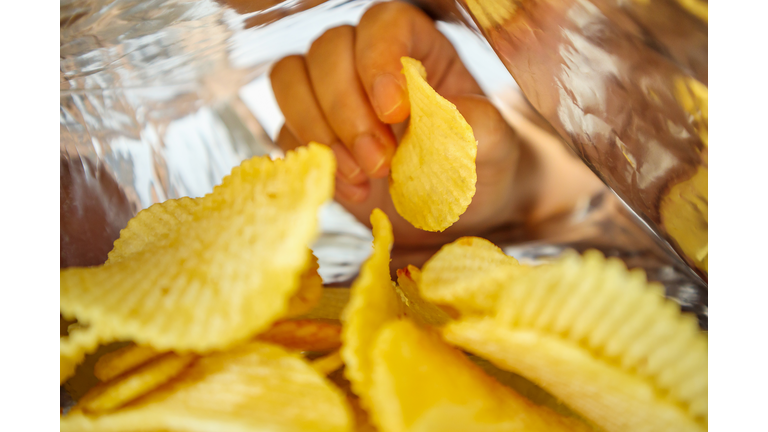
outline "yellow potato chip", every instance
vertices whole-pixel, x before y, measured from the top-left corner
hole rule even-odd
[[[343,361],[339,351],[334,351],[332,353],[316,359],[312,360],[311,364],[313,368],[323,375],[327,375],[339,369],[343,366]]]
[[[150,347],[132,344],[108,353],[99,358],[94,367],[94,374],[100,381],[104,382],[109,381],[122,374],[146,363],[164,354]]]
[[[495,309],[498,297],[504,286],[509,280],[526,271],[528,267],[520,265],[513,257],[505,255],[501,249],[489,241],[478,237],[464,237],[442,247],[423,267],[422,278],[419,288],[421,295],[426,299],[437,304],[449,306],[466,315],[491,313]]]
[[[98,415],[75,412],[61,417],[60,432],[95,430],[103,431],[176,430],[201,432],[240,431],[301,431],[338,432],[351,430],[351,414],[344,395],[297,354],[290,353],[279,347],[261,342],[251,342],[224,352],[217,352],[200,358],[171,381],[129,404],[114,411]]]
[[[289,153],[284,160],[271,161],[268,157],[251,158],[234,169],[213,192],[198,200],[174,200],[153,206],[137,215],[122,232],[108,263],[97,267],[64,269],[60,275],[61,309],[65,316],[74,316],[92,326],[103,340],[130,340],[162,350],[203,352],[230,347],[267,328],[287,312],[289,299],[298,289],[300,276],[307,268],[307,245],[316,237],[318,208],[333,195],[335,162],[331,151],[325,146],[311,144]]]
[[[371,396],[373,416],[381,432],[408,431],[525,431],[529,432],[562,431],[587,431],[591,429],[576,419],[565,417],[545,407],[536,405],[496,381],[467,359],[465,355],[443,342],[438,336],[418,327],[409,320],[391,321],[381,330],[373,348]]]
[[[358,277],[353,283],[349,302],[342,314],[343,327],[341,355],[345,364],[345,374],[351,383],[353,391],[361,398],[361,404],[365,409],[369,406],[366,397],[369,393],[371,365],[371,345],[376,335],[384,323],[398,316],[403,308],[394,290],[390,275],[390,253],[393,243],[392,226],[386,215],[380,209],[374,209],[371,215],[371,221],[373,232],[373,253],[362,266]]]
[[[708,272],[708,169],[701,166],[692,177],[675,185],[662,197],[659,210],[663,226],[672,238],[699,269]]]
[[[296,318],[307,319],[315,319],[340,320],[342,312],[349,300],[351,290],[347,287],[323,287],[321,296],[317,305],[311,310]]]
[[[574,253],[568,253],[552,264],[533,268],[509,284],[499,300],[498,314],[484,318],[473,317],[447,325],[442,332],[448,341],[490,360],[500,367],[517,373],[532,381],[608,432],[665,431],[706,431],[708,405],[707,340],[699,331],[695,317],[681,314],[677,305],[664,299],[662,286],[647,283],[642,271],[628,271],[621,261],[605,258],[597,251],[589,251],[581,257]]]
[[[410,265],[404,269],[397,269],[398,282],[395,289],[405,306],[404,314],[418,323],[422,325],[437,326],[441,326],[451,319],[448,313],[435,304],[428,302],[421,297],[418,286],[421,279],[421,272],[417,267]]]
[[[337,323],[319,320],[308,320],[292,320],[279,322],[273,325],[270,329],[263,333],[259,334],[258,340],[272,343],[283,346],[290,349],[302,351],[325,352],[329,352],[340,348],[341,344],[341,326]]]
[[[78,403],[77,408],[89,413],[99,413],[112,410],[124,405],[157,388],[181,373],[196,357],[192,354],[182,355],[177,355],[173,353],[166,353],[128,373],[111,381],[101,383],[90,390]]]
[[[310,250],[306,269],[301,276],[298,290],[289,300],[289,306],[285,317],[293,317],[305,314],[312,310],[319,302],[322,296],[323,290],[323,282],[318,272],[319,268],[318,258]]]
[[[95,351],[101,342],[101,337],[92,327],[81,327],[76,329],[72,329],[67,336],[60,337],[60,384],[62,384],[75,373],[75,369],[84,359],[86,355]]]
[[[475,194],[477,142],[469,125],[453,104],[444,99],[427,84],[425,70],[420,61],[402,56],[403,72],[406,78],[411,110],[410,124],[391,162],[390,193],[397,212],[417,228],[428,231],[443,231],[457,221],[466,210]]]

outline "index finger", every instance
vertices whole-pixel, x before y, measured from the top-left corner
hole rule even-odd
[[[406,120],[410,113],[405,78],[401,73],[402,65],[399,59],[403,56],[409,56],[422,62],[427,72],[427,81],[440,95],[482,94],[482,90],[465,67],[448,39],[435,27],[435,23],[421,10],[409,4],[397,2],[386,2],[374,6],[365,13],[356,29],[356,39],[355,54],[358,73],[372,105],[381,121],[391,124]]]

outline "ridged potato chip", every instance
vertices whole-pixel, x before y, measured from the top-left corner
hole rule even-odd
[[[499,294],[508,280],[527,270],[527,266],[522,266],[512,257],[505,255],[501,249],[486,239],[475,237],[464,237],[442,247],[423,267],[419,289],[422,296],[429,301],[442,305],[449,306],[463,314],[467,315],[491,313],[496,307]]]
[[[372,409],[380,432],[421,431],[523,431],[529,432],[588,431],[592,429],[574,418],[567,418],[545,407],[536,405],[496,381],[467,359],[465,355],[443,342],[438,336],[418,327],[409,319],[387,323],[379,334],[373,348],[372,359],[373,370],[371,392]]]
[[[422,325],[435,326],[441,326],[451,319],[449,314],[438,306],[423,299],[419,293],[419,286],[421,279],[421,272],[417,267],[410,265],[404,269],[397,269],[398,280],[395,289],[405,306],[404,314],[418,323]]]
[[[313,319],[340,320],[342,312],[349,300],[351,290],[347,287],[323,287],[320,299],[316,306],[311,310],[304,314],[296,317],[302,319]]]
[[[258,340],[273,343],[294,350],[302,351],[325,352],[329,352],[340,348],[341,344],[341,325],[333,322],[317,320],[296,320],[282,321],[275,324],[268,330],[258,335]]]
[[[251,158],[234,169],[213,192],[200,199],[173,200],[150,207],[129,222],[105,265],[91,268],[69,268],[61,271],[61,309],[65,316],[74,316],[94,328],[104,340],[130,340],[162,350],[203,352],[230,347],[269,327],[273,322],[287,313],[290,297],[297,291],[301,274],[307,269],[307,245],[316,237],[318,208],[332,196],[335,167],[334,154],[325,146],[310,144],[287,154],[286,159],[273,161],[266,157]]]
[[[80,400],[75,408],[90,413],[99,413],[109,411],[120,407],[157,388],[181,373],[197,356],[191,354],[179,355],[172,353],[167,353],[113,380],[99,384],[93,388]]]
[[[277,346],[260,342],[251,342],[224,352],[218,352],[200,358],[170,382],[126,406],[97,416],[75,411],[62,417],[60,423],[60,432],[104,431],[179,430],[192,432],[253,431],[297,432],[301,431],[340,432],[351,431],[351,414],[344,395],[297,354],[292,354]]]
[[[309,258],[307,262],[307,267],[301,275],[298,289],[294,295],[289,299],[288,311],[286,313],[286,317],[296,317],[307,313],[313,309],[319,302],[322,296],[323,290],[323,282],[318,272],[319,266],[317,257],[309,250]]]
[[[417,228],[427,231],[442,231],[454,224],[466,210],[475,194],[477,142],[470,126],[455,107],[430,87],[426,80],[426,72],[420,61],[402,56],[403,72],[406,78],[411,110],[409,126],[396,151],[391,163],[390,192],[396,211]]]
[[[109,381],[120,375],[146,363],[164,354],[150,347],[132,344],[108,353],[100,357],[94,366],[94,376],[103,382]]]
[[[707,339],[700,333],[695,317],[681,314],[678,305],[664,299],[662,286],[655,284],[648,284],[642,271],[628,271],[620,260],[604,258],[599,252],[589,250],[583,257],[571,252],[553,263],[533,268],[509,283],[499,300],[498,312],[495,316],[470,318],[449,324],[443,330],[444,337],[451,342],[529,379],[608,432],[671,431],[701,431],[707,429],[708,396],[707,359]]]
[[[341,355],[345,365],[345,375],[349,379],[354,393],[360,397],[362,406],[367,409],[370,405],[367,397],[369,393],[371,368],[371,349],[375,336],[384,324],[402,313],[402,306],[393,288],[389,270],[390,253],[393,243],[392,226],[386,215],[380,209],[374,209],[371,215],[371,221],[373,232],[373,253],[362,266],[359,275],[352,285],[350,299],[342,314],[342,342]]]
[[[84,359],[86,355],[94,352],[102,341],[100,335],[92,327],[74,329],[70,331],[68,336],[60,337],[60,384],[62,384],[75,373],[76,368]]]

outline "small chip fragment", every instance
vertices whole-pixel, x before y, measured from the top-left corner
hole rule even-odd
[[[466,210],[475,194],[477,142],[470,126],[455,107],[430,87],[426,80],[426,72],[420,61],[407,57],[402,57],[403,71],[406,79],[411,109],[411,114],[409,126],[391,162],[390,193],[397,212],[417,228],[427,231],[442,231],[454,224]]]
[[[491,361],[499,367],[526,377],[608,432],[675,431],[706,431],[708,407],[707,338],[700,333],[695,317],[681,313],[677,305],[664,299],[662,286],[648,283],[643,272],[638,270],[628,271],[622,262],[616,259],[605,259],[598,251],[588,251],[582,256],[572,252],[566,254],[553,263],[533,268],[508,284],[499,299],[498,313],[487,317],[471,317],[450,323],[442,331],[448,341]]]
[[[323,282],[321,277],[318,272],[319,266],[317,257],[309,249],[308,253],[309,257],[307,263],[307,267],[301,275],[298,289],[294,295],[289,299],[288,311],[286,313],[286,317],[296,317],[307,313],[313,309],[319,302],[322,296],[323,290]]]
[[[93,388],[79,401],[76,408],[89,413],[101,413],[118,408],[157,388],[181,373],[196,357],[194,354],[179,355],[172,353],[166,353],[128,373],[113,380],[99,384]]]
[[[122,374],[146,363],[164,354],[150,347],[132,344],[108,353],[99,358],[94,367],[94,374],[100,381],[104,382],[109,381]]]
[[[488,376],[462,353],[444,342],[435,334],[420,328],[408,319],[391,321],[381,331],[374,346],[372,355],[373,375],[371,389],[372,408],[380,432],[419,431],[523,431],[529,432],[590,431],[589,427],[576,419],[563,416],[545,407],[536,405]]]
[[[395,289],[405,306],[404,315],[412,319],[419,324],[427,326],[441,326],[450,320],[451,316],[444,310],[438,306],[423,299],[420,294],[418,286],[421,280],[421,272],[417,267],[410,265],[405,268],[397,270],[398,281]]]
[[[341,325],[330,321],[301,319],[303,320],[294,320],[282,321],[275,324],[268,330],[258,335],[258,340],[273,343],[290,349],[299,351],[328,352],[341,348]]]
[[[268,157],[254,157],[235,168],[212,193],[198,199],[170,200],[140,212],[122,232],[106,264],[98,267],[63,269],[60,274],[60,304],[63,313],[89,323],[103,340],[129,340],[163,351],[170,350],[204,352],[230,347],[265,329],[288,312],[289,300],[299,288],[300,275],[307,269],[307,247],[317,234],[317,213],[321,205],[332,197],[335,167],[334,156],[327,146],[312,144],[287,153],[285,160],[272,160]]]
[[[378,209],[374,209],[371,215],[371,221],[373,233],[373,253],[362,266],[359,275],[351,287],[350,300],[342,314],[342,342],[341,355],[345,365],[345,375],[349,379],[354,393],[361,397],[361,405],[365,408],[370,407],[368,398],[371,375],[371,349],[375,336],[384,323],[398,316],[402,310],[401,303],[394,290],[390,275],[390,253],[393,243],[392,226],[385,213]]]
[[[499,294],[507,282],[525,272],[529,268],[519,264],[515,258],[505,255],[501,249],[486,239],[475,237],[464,237],[442,247],[423,267],[422,278],[419,288],[421,294],[426,300],[442,305],[449,306],[466,315],[472,315],[492,313],[496,307]]]
[[[227,351],[214,353],[200,358],[169,382],[126,406],[100,415],[92,415],[82,412],[73,412],[60,418],[60,432],[96,430],[102,431],[175,430],[206,432],[260,430],[282,432],[308,431],[329,432],[346,432],[351,430],[351,413],[344,395],[297,354],[291,353],[277,346],[261,342],[250,342]]]

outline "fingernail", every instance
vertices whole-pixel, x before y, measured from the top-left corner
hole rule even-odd
[[[346,180],[351,184],[359,184],[365,181],[366,177],[362,170],[352,156],[348,149],[343,145],[339,143],[335,143],[330,146],[336,157],[338,172],[342,178]]]
[[[376,78],[373,85],[373,93],[374,103],[377,113],[380,118],[389,114],[399,107],[403,103],[404,95],[404,89],[396,78],[390,74],[384,74]]]
[[[336,188],[337,193],[344,199],[357,203],[364,201],[367,197],[369,193],[370,187],[368,182],[357,185],[351,184],[344,180],[337,177]]]
[[[375,178],[380,178],[387,175],[389,168],[386,163],[388,154],[390,153],[388,147],[384,145],[372,135],[366,134],[357,138],[353,147],[352,152],[357,162],[368,175]]]

